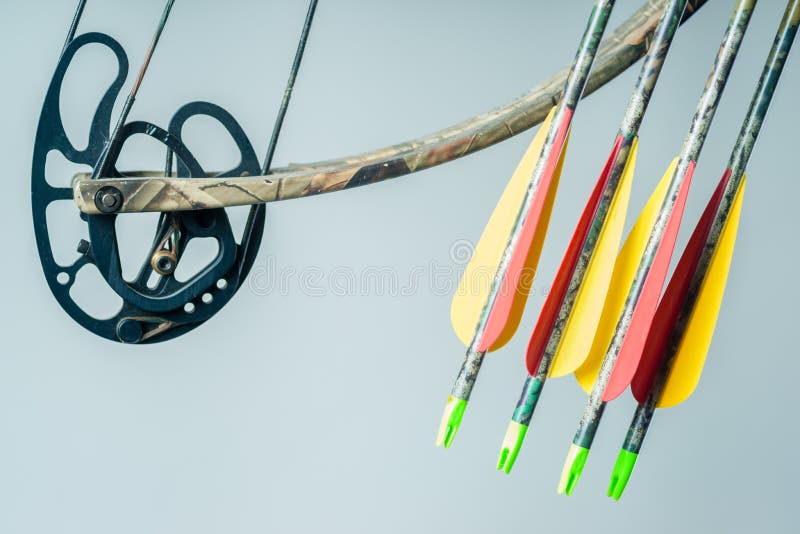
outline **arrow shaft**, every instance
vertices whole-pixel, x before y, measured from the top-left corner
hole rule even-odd
[[[643,119],[678,27],[680,23],[687,5],[687,0],[674,0],[665,7],[653,36],[653,40],[649,48],[638,77],[634,91],[631,96],[619,132],[627,139],[637,136]]]
[[[648,430],[655,411],[658,398],[654,395],[653,403],[649,397],[647,402],[639,404],[634,412],[633,418],[622,446],[624,450],[637,455],[641,449],[645,435]]]
[[[527,377],[524,383],[520,397],[516,405],[511,420],[517,423],[528,426],[531,420],[542,391],[547,379],[547,372],[541,373],[537,373],[536,375]]]
[[[650,272],[657,260],[665,277],[671,251],[662,249],[662,240],[669,230],[675,231],[677,222],[672,216],[681,198],[685,199],[685,192],[682,188],[687,187],[703,145],[757,0],[739,0],[731,18],[712,69],[694,115],[680,154],[678,164],[670,180],[667,193],[654,225],[627,296],[623,310],[616,326],[573,441],[574,445],[589,449],[602,416],[605,394],[628,333],[635,319],[634,314],[639,311],[639,318],[653,317],[650,310],[636,310],[644,294],[650,298],[643,303],[654,310],[663,280],[654,285],[658,280],[651,279],[650,274],[662,275],[662,272]]]
[[[746,116],[728,163],[732,176],[732,182],[729,189],[737,189],[750,157],[783,70],[787,58],[795,39],[800,23],[800,2],[793,1],[788,2],[773,44],[759,80],[755,93],[752,99]]]
[[[596,0],[588,23],[582,37],[566,82],[561,103],[562,113],[564,108],[575,110],[584,91],[586,83],[609,18],[616,0]]]
[[[470,397],[476,381],[485,355],[485,351],[477,351],[472,345],[468,350],[461,368],[451,391],[451,397],[463,400],[468,401]]]

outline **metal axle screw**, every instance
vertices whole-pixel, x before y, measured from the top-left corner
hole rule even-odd
[[[120,209],[123,202],[123,198],[121,192],[116,188],[112,186],[103,186],[95,193],[95,204],[98,210],[102,213],[114,213]]]

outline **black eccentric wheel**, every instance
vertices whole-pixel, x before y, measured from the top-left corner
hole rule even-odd
[[[80,256],[71,265],[60,265],[55,260],[46,216],[48,206],[56,201],[73,199],[71,187],[52,187],[46,180],[46,160],[51,151],[57,151],[71,163],[95,166],[110,135],[112,110],[128,74],[128,59],[120,44],[104,33],[86,33],[72,40],[64,50],[46,95],[37,132],[32,168],[32,203],[35,232],[41,261],[48,284],[59,303],[70,316],[87,329],[107,339],[129,343],[147,343],[171,339],[196,327],[218,312],[234,295],[251,268],[260,244],[265,224],[265,206],[251,207],[242,235],[235,236],[225,210],[215,209],[160,214],[152,245],[133,280],[123,279],[115,214],[81,215],[86,224],[89,238],[74,244]],[[238,148],[241,160],[235,168],[215,175],[220,177],[256,175],[260,173],[260,165],[254,150],[241,127],[229,113],[217,105],[205,102],[192,102],[178,109],[166,130],[144,121],[129,122],[121,129],[119,147],[107,157],[108,176],[124,176],[114,166],[128,139],[137,135],[149,136],[166,146],[167,159],[176,158],[176,177],[194,178],[208,175],[182,141],[182,130],[188,119],[200,115],[211,117],[223,126]],[[76,54],[82,47],[100,44],[114,53],[118,67],[116,76],[99,102],[92,121],[87,148],[77,150],[66,134],[61,118],[60,101],[63,80]],[[78,272],[88,264],[94,264],[107,284],[124,300],[121,308],[113,317],[98,319],[80,307],[71,294]],[[189,280],[178,281],[173,275],[190,240],[211,237],[218,245],[217,255]],[[115,200],[114,191],[101,191],[97,202],[113,207]]]

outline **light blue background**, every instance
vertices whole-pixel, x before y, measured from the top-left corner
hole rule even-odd
[[[735,258],[705,374],[695,395],[678,408],[658,413],[629,487],[619,504],[604,497],[607,480],[634,406],[628,393],[609,407],[581,482],[571,499],[555,495],[559,472],[586,397],[571,377],[549,384],[512,476],[494,472],[496,455],[523,379],[523,348],[575,222],[610,147],[639,68],[631,69],[579,108],[536,287],[517,337],[485,365],[456,444],[446,453],[433,445],[442,408],[464,353],[449,324],[450,287],[431,288],[428,275],[404,295],[360,285],[343,296],[299,273],[367,272],[385,267],[402,282],[426,265],[454,269],[453,246],[476,239],[533,132],[453,163],[381,185],[271,206],[256,274],[297,272],[284,290],[265,290],[264,279],[252,279],[216,318],[189,335],[157,346],[127,347],[94,337],[72,321],[51,296],[38,265],[29,206],[30,159],[39,110],[75,5],[72,1],[3,2],[0,39],[4,208],[3,304],[0,309],[0,531],[10,534],[388,532],[786,532],[794,530],[797,493],[796,348],[797,178],[797,94],[800,60],[792,56],[753,156]],[[275,165],[343,156],[419,136],[492,108],[517,96],[572,59],[590,7],[590,2],[321,1]],[[178,1],[131,116],[164,125],[180,104],[200,98],[230,109],[263,154],[306,8],[305,2]],[[734,2],[713,0],[679,34],[643,127],[631,208],[635,214],[678,151]],[[769,0],[757,8],[695,176],[678,247],[682,246],[721,175],[785,4]],[[90,1],[80,31],[104,31],[119,39],[138,66],[161,9],[160,1]],[[89,55],[70,79],[64,117],[69,131],[83,137],[100,89],[111,75],[103,55]],[[199,131],[191,145],[207,168],[223,167],[232,161],[230,148]],[[144,143],[125,155],[127,167],[159,168],[161,153]],[[61,220],[69,251],[79,236],[68,234],[78,216],[68,209]],[[615,27],[641,3],[620,1],[609,27]],[[133,234],[144,230],[131,215]]]

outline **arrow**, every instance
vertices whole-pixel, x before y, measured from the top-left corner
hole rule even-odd
[[[588,358],[575,373],[581,385],[590,395],[564,466],[558,488],[559,493],[572,494],[579,478],[607,402],[619,396],[629,384],[638,365],[646,335],[652,321],[666,277],[695,166],[757,0],[738,0],[679,156],[673,161],[631,232],[617,259],[600,321]]]
[[[690,238],[660,303],[646,342],[641,362],[631,384],[634,397],[639,402],[614,468],[607,495],[619,500],[629,479],[656,408],[673,407],[687,399],[697,386],[712,338],[723,296],[735,244],[746,181],[745,170],[800,23],[800,0],[791,0],[787,6],[727,167]]]
[[[529,342],[526,357],[528,374],[504,438],[496,468],[509,474],[515,462],[547,378],[571,374],[582,364],[589,352],[596,325],[599,319],[622,234],[633,178],[638,142],[638,131],[677,28],[687,4],[686,0],[673,0],[665,6],[610,154],[579,220]]]
[[[596,0],[565,85],[563,96],[559,104],[552,109],[513,175],[482,234],[453,299],[451,309],[451,321],[459,339],[467,346],[467,353],[446,405],[437,437],[437,444],[447,448],[451,445],[457,432],[486,352],[497,350],[512,337],[520,321],[544,239],[559,179],[572,118],[584,89],[596,53],[615,0]],[[480,284],[480,280],[489,280],[488,284]]]

